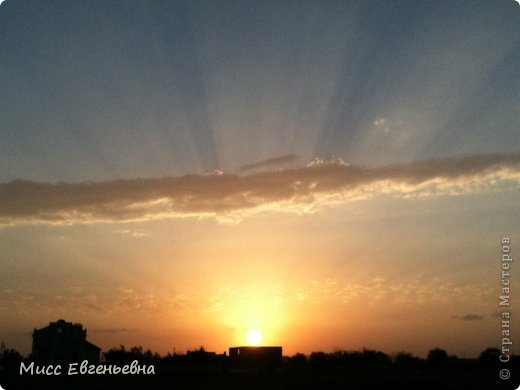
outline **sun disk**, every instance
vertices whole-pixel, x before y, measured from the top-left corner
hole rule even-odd
[[[257,330],[249,330],[246,337],[249,344],[252,345],[259,345],[261,342],[263,337],[262,336],[261,332]]]

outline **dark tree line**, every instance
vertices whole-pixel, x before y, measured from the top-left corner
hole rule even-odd
[[[129,364],[133,361],[136,360],[144,364],[154,362],[162,360],[159,354],[150,350],[151,349],[144,350],[142,346],[136,346],[132,347],[128,350],[126,350],[124,345],[121,344],[119,348],[112,348],[108,351],[103,353],[104,361],[108,364],[117,364],[124,365]]]
[[[365,349],[361,351],[348,351],[340,350],[332,352],[313,352],[308,355],[301,353],[283,357],[284,366],[288,369],[310,368],[319,370],[331,368],[340,368],[356,370],[368,370],[373,371],[393,369],[402,370],[447,369],[469,364],[478,367],[494,368],[504,364],[499,361],[500,353],[499,348],[488,348],[481,353],[478,359],[461,359],[456,356],[450,356],[445,350],[437,348],[429,351],[426,360],[403,351],[392,356],[380,351]],[[121,345],[117,348],[112,348],[102,354],[102,361],[107,364],[126,365],[137,359],[141,364],[176,365],[222,365],[226,363],[227,358],[226,354],[219,355],[213,352],[208,352],[202,347],[182,353],[168,353],[164,357],[149,349],[145,350],[142,346],[135,346],[128,349]],[[18,369],[20,362],[25,359],[18,351],[6,347],[4,343],[0,344],[0,367],[5,369],[14,368]],[[512,356],[508,364],[517,365],[520,361],[520,356]],[[26,359],[30,360],[30,356]]]

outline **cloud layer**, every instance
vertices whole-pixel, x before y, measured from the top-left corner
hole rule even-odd
[[[241,172],[244,172],[254,170],[265,168],[270,168],[277,167],[293,163],[298,160],[298,156],[291,154],[281,156],[264,160],[258,162],[247,164],[242,166],[237,169]]]
[[[467,314],[460,318],[460,319],[464,321],[476,321],[483,320],[483,316],[482,316],[478,314]]]
[[[510,154],[480,155],[370,168],[345,164],[342,160],[316,160],[304,167],[266,172],[244,176],[218,173],[209,175],[190,175],[178,177],[79,183],[43,183],[19,180],[0,184],[0,225],[12,225],[28,223],[47,223],[60,224],[131,221],[170,217],[199,217],[214,216],[224,219],[237,219],[248,214],[264,211],[288,211],[300,213],[309,212],[322,205],[334,204],[386,194],[406,197],[462,194],[485,190],[499,190],[518,187],[520,183],[520,153]]]

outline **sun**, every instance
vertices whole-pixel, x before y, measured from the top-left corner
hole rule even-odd
[[[250,345],[259,345],[261,342],[263,337],[261,332],[257,330],[253,329],[252,329],[248,331],[246,336],[247,340]]]

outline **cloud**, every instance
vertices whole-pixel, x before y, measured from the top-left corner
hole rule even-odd
[[[269,167],[273,167],[285,165],[292,163],[298,160],[298,156],[293,154],[289,154],[283,156],[272,158],[249,164],[244,165],[238,168],[239,172],[244,172],[257,169]]]
[[[476,321],[483,320],[483,316],[476,314],[467,314],[461,317],[460,316],[460,320],[467,321]],[[453,318],[457,318],[459,317],[455,317]]]
[[[88,332],[93,333],[124,333],[132,331],[126,328],[108,328],[106,329],[92,329]]]
[[[307,302],[321,305],[327,302],[337,301],[344,304],[361,303],[371,306],[381,304],[414,306],[427,305],[440,305],[444,306],[455,303],[466,306],[475,305],[481,302],[488,302],[494,297],[494,289],[484,283],[468,284],[462,284],[437,278],[416,278],[390,281],[379,276],[370,280],[353,281],[346,283],[333,279],[317,279],[296,289],[293,294],[294,301],[301,303]],[[456,319],[461,317],[453,316],[452,318]]]
[[[87,288],[77,288],[76,286],[62,290],[57,294],[53,291],[46,291],[33,287],[15,289],[16,300],[11,296],[0,295],[0,311],[10,313],[13,318],[30,315],[36,318],[95,318],[100,319],[115,318],[125,318],[129,316],[144,316],[152,314],[165,313],[169,315],[173,313],[186,313],[195,311],[192,299],[194,295],[200,302],[200,295],[179,293],[175,294],[170,290],[166,291],[148,287],[140,288],[119,287],[107,285],[97,294],[86,293]],[[89,330],[89,332],[102,333],[127,333],[140,331],[140,328],[110,327],[104,327],[100,326]]]
[[[455,195],[490,190],[518,188],[520,183],[520,153],[510,154],[478,155],[456,158],[377,167],[365,167],[345,164],[340,160],[316,160],[304,167],[258,173],[244,176],[232,174],[190,175],[179,177],[76,183],[45,183],[19,180],[0,184],[0,225],[8,226],[31,223],[69,224],[80,223],[142,221],[160,218],[183,217],[216,217],[223,221],[237,220],[249,214],[267,211],[306,213],[324,205],[336,204],[383,195],[407,197],[424,197],[440,195]]]
[[[120,234],[129,235],[132,237],[137,238],[147,237],[150,235],[147,233],[142,229],[135,230],[127,229],[119,229],[114,231],[116,234]]]
[[[377,118],[374,122],[374,126],[375,126],[380,129],[381,129],[385,132],[389,132],[390,130],[390,128],[388,122],[386,118]]]

